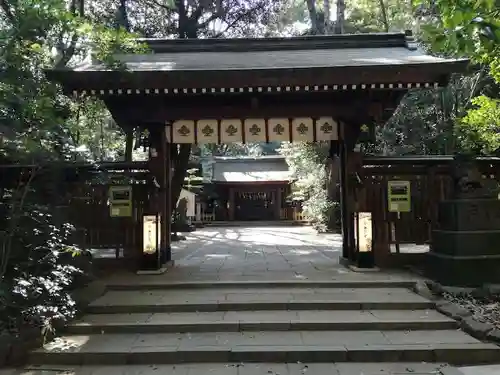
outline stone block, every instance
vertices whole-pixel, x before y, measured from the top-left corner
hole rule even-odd
[[[473,314],[468,310],[454,303],[444,300],[436,302],[436,309],[443,314],[452,318],[459,321]]]
[[[397,345],[387,345],[381,344],[367,345],[363,346],[346,344],[347,356],[347,360],[351,362],[400,362],[403,358],[403,346]]]
[[[286,321],[282,322],[249,322],[243,321],[239,323],[239,330],[244,331],[287,331],[291,329],[291,323]]]
[[[487,284],[483,286],[488,295],[491,295],[500,296],[500,284]]]
[[[486,338],[487,334],[494,328],[491,324],[480,322],[476,320],[472,317],[467,317],[462,320],[460,325],[463,330],[468,333],[472,336],[482,340]]]
[[[443,254],[455,256],[496,256],[500,255],[500,250],[497,245],[500,241],[500,230],[481,231],[455,231],[433,230],[431,236],[431,251]]]
[[[287,353],[286,361],[290,363],[305,362],[342,362],[347,361],[347,349],[343,346],[291,346],[286,349]]]
[[[48,353],[41,350],[37,350],[30,353],[29,358],[29,363],[33,365],[43,364],[44,365],[58,365],[79,366],[83,364],[83,356],[78,353],[65,352],[53,353]]]
[[[229,362],[231,359],[231,349],[226,346],[199,346],[192,349],[185,349],[177,351],[176,355],[177,354],[175,362],[196,363],[223,362]]]
[[[76,356],[81,356],[83,365],[126,365],[128,361],[128,357],[127,352],[89,352],[91,353],[73,354]]]
[[[245,346],[241,345],[243,346],[238,346],[232,349],[230,353],[230,361],[237,362],[287,362],[287,355],[288,347],[272,346]]]
[[[152,347],[135,348],[127,354],[126,358],[127,364],[132,365],[160,364],[178,363],[182,362],[180,357],[175,347],[154,346]]]
[[[419,344],[421,345],[405,345],[399,348],[403,350],[401,362],[430,363],[435,362],[435,355],[431,345],[425,345]]]
[[[500,329],[495,329],[497,328],[490,330],[487,334],[487,339],[488,339],[496,343],[499,343],[500,345]]]
[[[431,301],[436,300],[439,298],[436,294],[427,283],[421,280],[418,280],[415,284],[413,288],[413,291],[419,295]]]
[[[500,200],[496,199],[458,199],[440,202],[439,207],[439,213],[438,220],[441,230],[458,231],[480,231],[497,230],[500,226]]]
[[[494,344],[478,343],[471,343],[467,344],[440,344],[434,346],[435,360],[439,362],[443,362],[455,365],[467,365],[488,364],[497,363],[500,356],[500,348]]]
[[[500,283],[500,257],[484,256],[477,257],[473,256],[453,256],[430,251],[426,256],[425,268],[426,276],[435,280],[444,285],[448,285],[470,287],[479,287],[486,283]],[[500,243],[500,240],[496,242]]]

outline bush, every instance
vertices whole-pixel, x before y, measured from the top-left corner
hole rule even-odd
[[[2,248],[1,254],[0,285],[0,329],[15,332],[26,326],[43,328],[51,327],[53,321],[71,319],[76,313],[76,305],[70,294],[77,284],[85,281],[85,273],[76,266],[75,258],[82,252],[70,244],[70,236],[74,228],[64,221],[60,210],[49,204],[45,190],[39,189],[31,182],[20,189],[4,189],[1,201],[2,220],[0,220],[0,241]]]

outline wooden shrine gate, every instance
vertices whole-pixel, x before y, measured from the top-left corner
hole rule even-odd
[[[148,129],[150,136],[150,168],[160,188],[160,202],[156,207],[161,218],[161,246],[152,254],[140,252],[142,267],[157,268],[170,259],[170,207],[171,169],[176,160],[171,160],[171,148],[183,144],[242,142],[302,142],[329,141],[331,156],[341,158],[342,209],[344,247],[343,256],[355,261],[352,215],[355,201],[349,193],[347,166],[352,151],[361,133],[388,118],[409,89],[437,87],[447,84],[451,73],[465,70],[468,61],[430,57],[418,50],[415,42],[408,33],[391,33],[300,37],[294,38],[175,40],[144,39],[154,54],[116,55],[115,59],[122,62],[127,71],[111,71],[99,60],[72,69],[61,69],[48,72],[50,78],[60,82],[68,94],[97,96],[103,100],[119,126],[128,132],[135,128]]]

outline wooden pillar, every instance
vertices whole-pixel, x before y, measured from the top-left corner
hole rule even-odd
[[[235,219],[235,190],[232,186],[229,190],[229,219],[230,221],[234,221]]]
[[[162,196],[163,196],[162,205],[163,210],[162,215],[162,249],[164,253],[164,259],[162,259],[164,263],[171,261],[171,219],[172,215],[171,188],[172,173],[171,152],[172,144],[167,142],[165,127],[164,127],[162,139],[163,156],[163,163],[162,167],[164,176]]]
[[[342,243],[342,258],[349,260],[351,251],[350,250],[350,215],[348,194],[347,167],[347,149],[345,140],[343,136],[345,133],[344,129],[345,124],[341,121],[338,126],[339,134],[338,138],[339,140],[340,174],[340,189],[341,197],[340,201],[341,209],[341,221]]]
[[[165,180],[165,172],[163,167],[164,155],[165,150],[161,142],[164,138],[164,130],[160,131],[158,127],[152,127],[151,132],[155,134],[157,141],[151,146],[149,160],[149,165],[150,171],[154,179],[148,189],[150,189],[150,197],[148,206],[146,212],[141,213],[142,215],[155,216],[161,222],[156,228],[159,241],[155,245],[156,249],[155,253],[145,252],[143,248],[140,249],[141,253],[141,262],[140,269],[146,271],[152,271],[161,268],[163,255],[163,246],[164,240],[163,221],[164,207],[163,209]],[[143,236],[144,229],[141,227],[141,236]]]
[[[276,220],[281,220],[281,216],[282,204],[281,205],[282,199],[282,190],[280,186],[278,186],[276,190],[276,196],[275,194],[276,203],[275,201],[276,209]]]

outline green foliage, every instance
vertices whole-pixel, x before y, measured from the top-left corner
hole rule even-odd
[[[40,204],[42,194],[45,201],[51,200],[46,186],[47,180],[41,179],[42,186],[38,185],[36,178],[28,181],[21,188],[11,187],[3,188],[0,203],[1,220],[0,227],[6,229],[0,231],[1,255],[0,284],[0,330],[15,330],[22,325],[37,326],[46,326],[56,319],[65,319],[73,317],[76,311],[75,303],[68,292],[79,282],[78,278],[82,276],[82,270],[76,267],[72,256],[73,248],[67,244],[73,229],[70,224],[57,222],[54,207]]]
[[[110,29],[104,26],[100,25],[82,24],[83,28],[80,30],[85,30],[85,34],[89,39],[92,53],[94,58],[103,63],[110,68],[115,69],[125,69],[122,63],[115,59],[114,55],[118,53],[146,53],[149,51],[146,45],[138,43],[136,40],[139,35],[132,34],[124,29],[122,28],[114,29]]]
[[[326,163],[328,152],[328,146],[323,143],[305,143],[283,143],[279,151],[284,156],[291,171],[292,177],[295,181],[292,188],[292,199],[304,202],[302,203],[304,213],[308,219],[318,230],[326,230],[335,205],[328,197]]]
[[[249,143],[235,143],[216,145],[218,144],[206,144],[200,145],[196,153],[201,157],[222,156],[252,156],[275,155],[277,154],[277,150],[280,146],[280,142],[272,142],[268,143],[264,142],[253,142]]]
[[[44,327],[53,319],[74,317],[76,307],[69,294],[75,286],[82,282],[80,266],[85,265],[85,256],[72,256],[83,253],[72,246],[72,226],[60,206],[66,204],[66,177],[53,164],[61,161],[78,160],[92,161],[119,157],[117,150],[123,148],[122,135],[118,132],[101,102],[88,99],[75,103],[63,95],[58,86],[46,79],[45,69],[60,68],[82,59],[92,45],[104,61],[117,50],[135,48],[130,36],[122,30],[108,29],[94,23],[91,17],[83,17],[76,8],[76,0],[68,8],[65,0],[2,0],[0,4],[0,125],[0,161],[2,165],[23,163],[35,166],[27,169],[0,168],[0,330],[13,329],[26,324]],[[78,151],[85,148],[85,154]]]
[[[412,14],[411,5],[407,2],[403,2],[396,0],[359,0],[346,2],[347,11],[346,28],[354,28],[356,32],[370,32],[393,31],[401,31],[413,28],[414,20]]]
[[[491,53],[497,48],[500,41],[500,8],[494,0],[465,0],[457,2],[453,0],[425,0],[416,2],[417,11],[422,17],[425,23],[422,27],[424,37],[435,50],[452,55],[469,57],[481,62],[487,62],[493,55]]]
[[[470,58],[474,63],[489,67],[489,75],[498,85],[500,81],[500,6],[493,0],[466,0],[458,2],[450,0],[440,0],[436,1],[418,1],[417,10],[425,23],[422,27],[424,38],[435,51],[443,54]],[[477,92],[472,91],[466,108],[469,113],[463,113],[455,120],[455,131],[458,137],[458,146],[469,152],[490,153],[498,152],[498,103],[499,91],[497,86],[487,95],[483,94],[473,100]]]
[[[125,135],[112,119],[103,102],[95,98],[87,97],[70,103],[71,116],[66,120],[66,126],[69,130],[72,154],[75,159],[83,159],[91,161],[97,161],[120,160],[124,158],[124,153]]]
[[[466,116],[462,118],[458,126],[463,149],[477,153],[488,154],[500,154],[500,100],[496,99],[492,99],[485,96],[478,96],[471,101],[477,107],[469,110]]]

